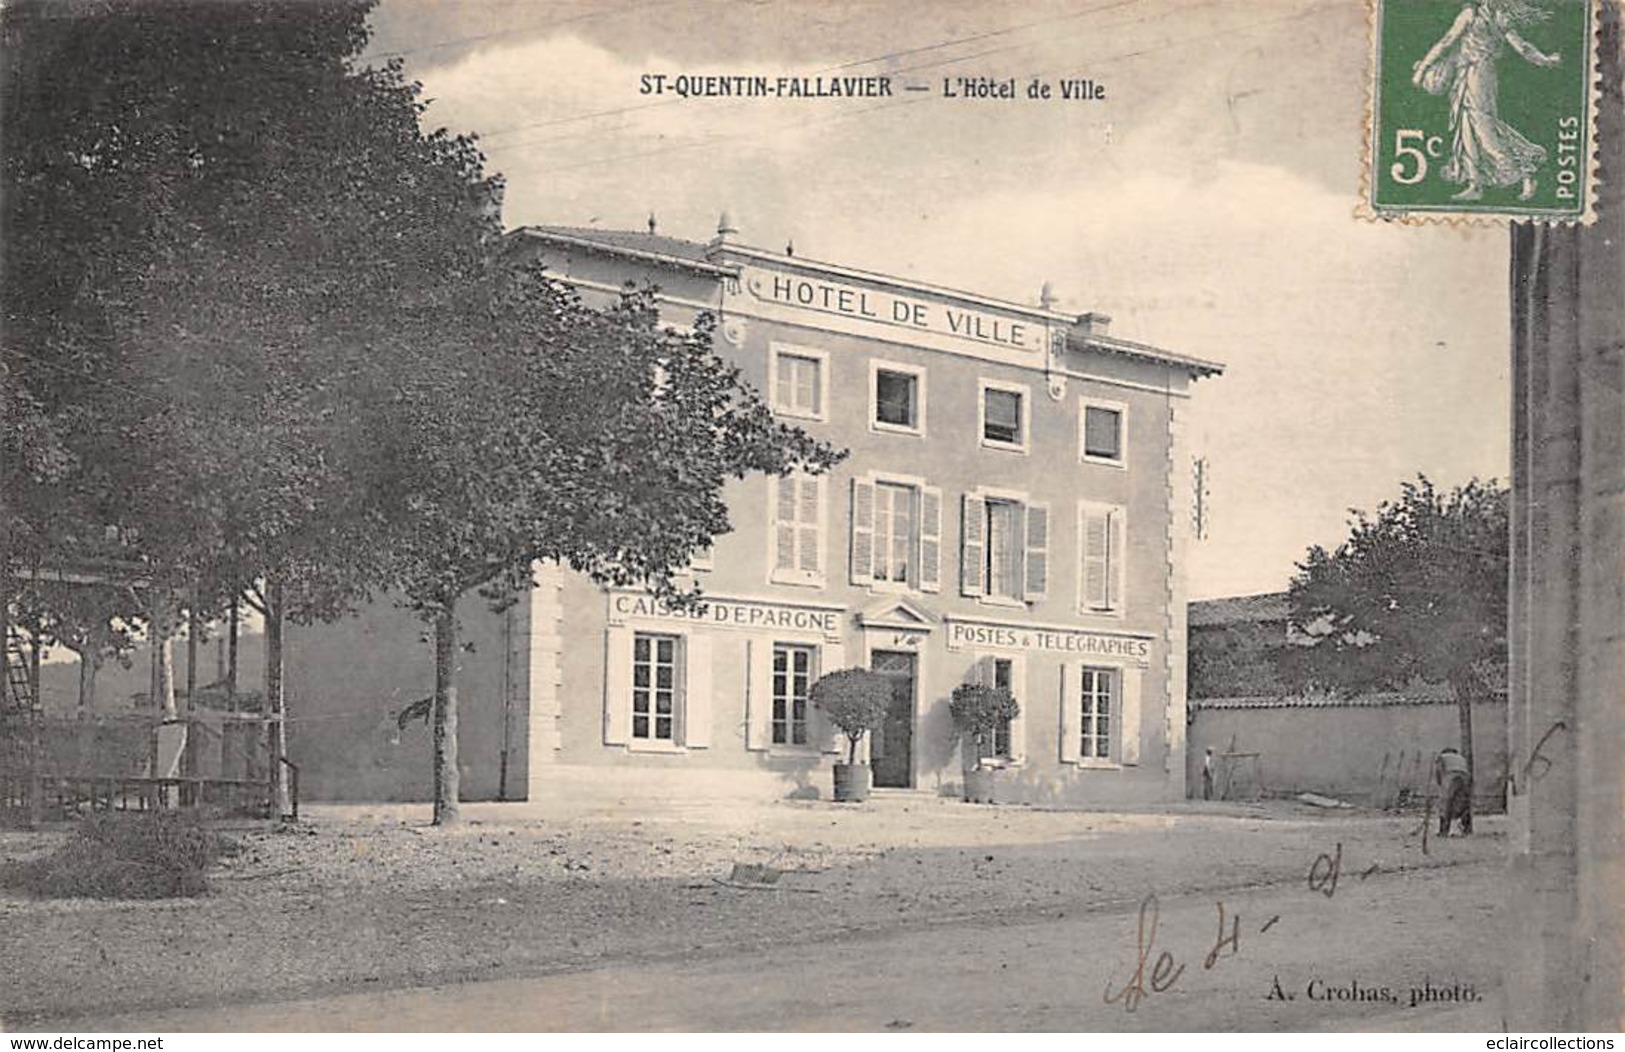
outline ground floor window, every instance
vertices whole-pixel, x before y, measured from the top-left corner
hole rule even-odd
[[[1087,667],[1081,668],[1081,756],[1086,759],[1109,759],[1111,735],[1118,672],[1112,668]]]
[[[637,633],[633,640],[632,717],[632,735],[635,739],[671,741],[675,739],[676,714],[679,700],[681,641],[678,636]]]
[[[811,683],[815,677],[815,646],[776,643],[773,648],[771,741],[776,745],[804,745],[808,743],[808,697]]]
[[[991,745],[992,757],[1007,759],[1012,757],[1012,720],[1007,717],[1000,719],[994,729]],[[992,662],[992,685],[1014,693],[1014,663],[1012,659],[1004,658],[995,658]]]

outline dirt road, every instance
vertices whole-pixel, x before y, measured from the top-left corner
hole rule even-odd
[[[0,901],[0,923],[21,953],[0,954],[0,1023],[10,1029],[58,1028],[524,1028],[944,1028],[1189,1029],[1418,1024],[1433,1010],[1403,1008],[1413,985],[1492,984],[1503,833],[1491,819],[1472,837],[1422,843],[1418,818],[1284,806],[1175,806],[1152,813],[1056,813],[904,797],[851,809],[825,804],[666,809],[639,804],[591,814],[473,806],[465,827],[427,829],[420,809],[323,808],[292,832],[248,831],[207,898],[152,903]],[[1134,1008],[1102,1002],[1108,980],[1121,990],[1137,968],[1139,911],[1149,891],[1159,896],[1160,922],[1141,975],[1149,992]],[[731,887],[725,881],[737,861],[783,869],[778,891]],[[1320,992],[1388,985],[1400,1003],[1320,1000]],[[50,837],[5,834],[0,858],[44,850]],[[1217,939],[1220,901],[1237,940],[1203,966]],[[1279,973],[1281,1000],[1266,999]]]
[[[621,965],[550,976],[333,996],[296,1002],[147,1013],[73,1021],[75,1029],[134,1032],[231,1031],[863,1030],[1082,1031],[1153,1030],[1494,1030],[1497,975],[1493,863],[1476,863],[1455,869],[1343,879],[1330,897],[1296,884],[1224,895],[1184,895],[1123,909],[1032,917],[989,918],[949,928],[865,935],[675,962]],[[1142,968],[1141,906],[1145,909],[1144,964]],[[1164,951],[1172,963],[1157,970]]]

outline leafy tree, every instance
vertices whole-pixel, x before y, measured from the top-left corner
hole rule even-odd
[[[1504,681],[1508,575],[1508,492],[1496,483],[1473,480],[1446,493],[1422,476],[1414,483],[1404,483],[1399,501],[1381,503],[1373,516],[1355,510],[1350,537],[1333,552],[1314,546],[1300,565],[1290,588],[1291,621],[1306,635],[1302,645],[1280,650],[1283,678],[1294,688],[1313,686],[1344,694],[1375,689],[1401,689],[1418,681],[1449,685],[1459,706],[1461,751],[1472,764],[1471,706]]]
[[[1020,714],[1020,705],[1008,688],[981,683],[965,683],[954,687],[950,697],[949,714],[956,729],[966,740],[967,748],[962,756],[968,769],[987,754],[987,747],[991,745],[999,728]]]
[[[72,539],[115,523],[135,537],[154,583],[148,620],[161,659],[184,605],[192,616],[228,609],[243,593],[267,618],[267,704],[281,715],[282,621],[329,619],[385,579],[367,512],[368,416],[354,411],[378,394],[371,362],[389,344],[445,334],[402,324],[456,298],[488,267],[501,190],[471,139],[420,128],[423,104],[397,64],[358,70],[372,0],[190,4],[119,0],[74,5],[20,0],[0,10],[6,113],[0,201],[7,233],[0,256],[4,319],[0,364],[18,384],[0,398],[7,503],[0,511],[8,563],[30,545],[61,562],[82,554]]]
[[[882,726],[888,713],[892,694],[891,681],[883,675],[868,669],[854,668],[833,671],[820,677],[810,688],[810,701],[823,711],[849,741],[848,764],[856,764],[856,749],[864,734]]]
[[[390,552],[390,578],[434,631],[436,663],[433,723],[436,823],[457,819],[456,698],[452,661],[457,647],[456,602],[474,589],[498,603],[526,588],[538,560],[565,564],[602,584],[645,586],[678,604],[697,602],[697,594],[679,589],[673,575],[730,526],[721,488],[728,477],[828,468],[842,455],[797,429],[783,425],[712,349],[713,320],[703,315],[687,334],[661,327],[652,290],[630,291],[609,310],[595,311],[533,264],[496,267],[463,304],[420,320],[424,327],[445,326],[444,349],[379,379],[394,386],[376,422],[384,454],[374,475],[380,536]],[[403,354],[437,344],[427,340],[400,348]]]

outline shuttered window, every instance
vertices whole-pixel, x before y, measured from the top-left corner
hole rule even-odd
[[[821,420],[825,418],[827,356],[819,352],[798,349],[793,350],[774,347],[772,362],[773,410],[785,415]]]
[[[815,674],[814,667],[817,647],[804,645],[775,644],[773,648],[771,742],[776,745],[806,745],[808,741],[809,689]]]
[[[1082,551],[1080,559],[1080,611],[1087,613],[1117,613],[1123,610],[1123,592],[1126,570],[1125,512],[1122,507],[1084,502],[1079,504],[1079,520]]]
[[[911,482],[867,476],[853,479],[851,513],[851,579],[854,584],[867,585],[884,584],[928,591],[940,590],[942,495],[938,489]]]
[[[1049,573],[1049,506],[1028,503],[1013,497],[967,494],[962,503],[961,594],[1011,602],[1037,602],[1046,596]]]
[[[1117,669],[1084,666],[1080,670],[1080,695],[1079,699],[1081,723],[1080,756],[1084,759],[1110,759],[1112,736],[1116,725],[1118,706]]]
[[[681,692],[679,636],[637,633],[633,640],[631,737],[635,739],[673,741],[676,737],[676,724]]]
[[[793,473],[773,480],[773,546],[771,579],[776,583],[805,584],[822,584],[824,575],[823,546],[822,542],[826,481],[824,477]]]

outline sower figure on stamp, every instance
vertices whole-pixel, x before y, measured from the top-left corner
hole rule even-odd
[[[1455,748],[1447,747],[1437,755],[1434,766],[1434,780],[1441,788],[1441,795],[1439,836],[1447,836],[1452,823],[1459,818],[1463,835],[1470,835],[1472,830],[1471,807],[1471,787],[1470,768],[1464,756]]]
[[[1536,189],[1535,173],[1547,162],[1547,150],[1531,141],[1499,117],[1497,60],[1505,44],[1534,66],[1558,66],[1561,56],[1540,51],[1518,34],[1521,27],[1547,19],[1549,13],[1530,0],[1479,0],[1465,4],[1448,31],[1413,68],[1412,82],[1430,94],[1450,94],[1451,158],[1441,173],[1447,182],[1466,184],[1456,200],[1479,200],[1486,185],[1493,188],[1520,185],[1519,200],[1532,199]]]

